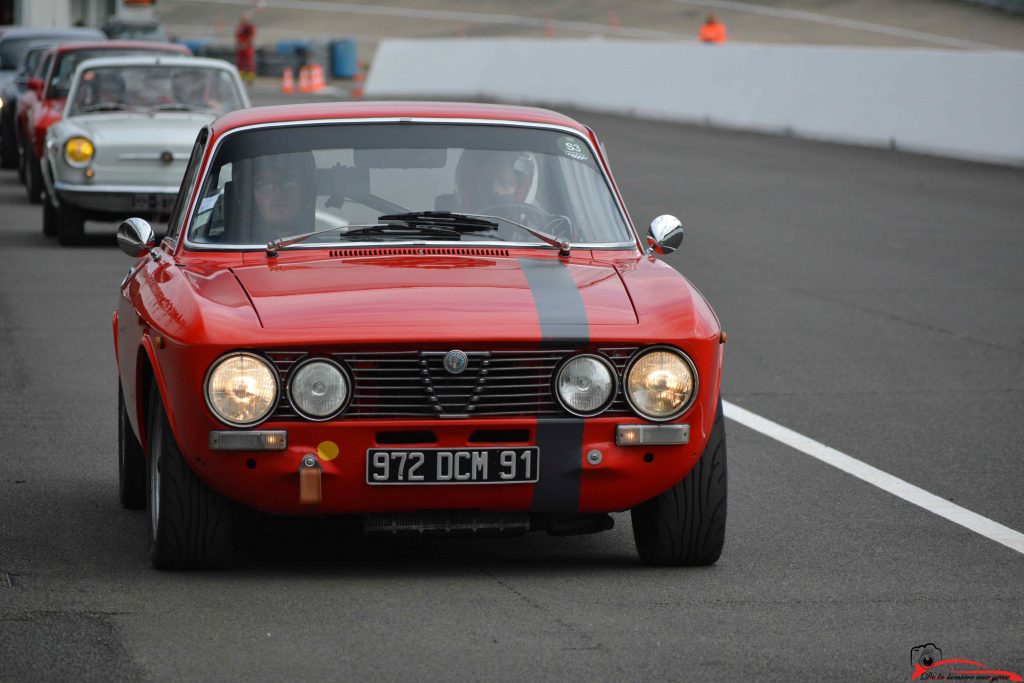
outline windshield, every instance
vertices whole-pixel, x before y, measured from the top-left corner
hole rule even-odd
[[[84,31],[78,34],[65,32],[59,33],[33,32],[27,35],[17,36],[9,36],[5,39],[0,41],[0,58],[3,70],[16,69],[23,55],[30,45],[44,40],[56,43],[81,41],[86,40],[96,40],[102,38],[102,34],[94,31]]]
[[[34,73],[42,56],[49,47],[33,48],[26,52],[22,59],[21,66],[18,73],[19,77],[29,76]]]
[[[167,41],[167,34],[163,24],[156,23],[150,24],[129,24],[113,23],[107,26],[105,30],[109,38],[114,39],[123,39],[142,40]]]
[[[436,211],[497,217],[497,228],[462,233],[461,241],[496,241],[543,244],[538,238],[511,223],[525,224],[577,245],[621,245],[634,242],[590,148],[581,137],[561,131],[503,125],[410,123],[330,124],[267,128],[238,132],[224,139],[211,163],[187,235],[192,243],[233,246],[255,246],[302,233],[327,230],[302,242],[304,246],[357,241],[417,240],[407,231],[376,231],[368,233],[354,227],[379,224],[383,215]]]
[[[226,70],[178,66],[147,66],[115,66],[94,68],[83,71],[68,108],[67,116],[100,111],[139,110],[156,110],[209,111],[217,114],[240,108],[242,104],[235,80]]]
[[[50,77],[47,98],[62,98],[67,96],[70,87],[73,74],[78,65],[88,59],[98,57],[112,57],[129,55],[182,54],[175,50],[138,49],[120,48],[97,48],[93,49],[80,49],[62,53]]]
[[[6,40],[0,41],[0,67],[4,70],[14,70],[18,65],[25,51],[31,43],[39,39],[42,36],[29,36],[22,38],[10,38]]]

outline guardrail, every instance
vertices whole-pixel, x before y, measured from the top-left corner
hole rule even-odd
[[[738,44],[711,46],[689,43],[588,39],[575,40],[533,39],[393,39],[380,42],[365,88],[366,96],[475,99],[579,108],[646,118],[673,120],[1024,166],[1024,76],[1024,53]]]

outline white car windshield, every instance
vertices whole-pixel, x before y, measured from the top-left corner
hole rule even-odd
[[[444,240],[541,244],[539,238],[521,227],[525,225],[576,245],[622,245],[634,243],[610,188],[585,139],[565,131],[505,125],[418,123],[339,123],[261,128],[232,133],[219,144],[202,187],[188,231],[188,240],[195,245],[255,246],[304,233],[324,231],[303,241],[301,246],[361,242]],[[465,216],[490,217],[487,222],[465,220]]]
[[[79,81],[67,110],[67,116],[107,111],[141,110],[146,111],[204,111],[218,114],[240,108],[242,104],[235,81],[227,71],[219,69],[173,66],[111,66],[86,69],[79,75]]]

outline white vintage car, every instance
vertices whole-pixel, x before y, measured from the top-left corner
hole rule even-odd
[[[82,63],[74,74],[62,120],[48,129],[42,171],[46,195],[43,202],[43,234],[56,235],[62,245],[81,243],[85,220],[115,220],[141,215],[157,221],[165,220],[173,207],[191,151],[200,129],[222,113],[250,106],[247,94],[234,66],[220,60],[171,56],[128,56],[90,59]]]

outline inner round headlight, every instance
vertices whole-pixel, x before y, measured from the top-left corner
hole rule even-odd
[[[584,416],[597,414],[605,409],[613,400],[616,388],[614,371],[610,364],[600,357],[589,355],[579,355],[566,362],[559,371],[555,381],[557,397],[565,409],[574,414]]]
[[[236,353],[224,357],[215,364],[208,375],[206,389],[208,403],[216,416],[226,423],[237,426],[250,426],[264,419],[276,404],[278,392],[277,376],[269,363],[258,356],[248,353]]]
[[[288,383],[288,392],[291,402],[297,411],[305,417],[315,420],[325,420],[339,412],[345,405],[349,396],[349,383],[344,372],[336,363],[323,359],[319,359],[305,362],[293,372]]]
[[[695,368],[689,360],[679,352],[665,349],[656,349],[640,355],[628,368],[626,376],[626,396],[631,406],[645,418],[661,421],[672,419],[688,408],[695,394],[696,378]]]
[[[86,165],[92,160],[95,150],[92,142],[86,138],[82,137],[72,137],[65,143],[64,152],[65,159],[71,166],[80,167]]]

